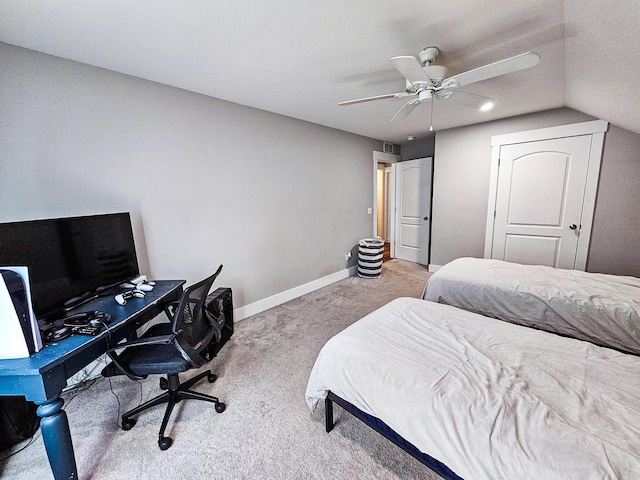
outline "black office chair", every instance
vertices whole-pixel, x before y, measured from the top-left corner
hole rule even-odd
[[[102,376],[125,375],[134,380],[144,379],[150,374],[163,374],[167,376],[160,379],[160,388],[168,391],[144,403],[122,415],[122,428],[129,431],[137,421],[131,417],[151,407],[164,403],[168,403],[160,429],[158,443],[161,450],[167,450],[172,444],[172,438],[163,436],[174,405],[184,399],[196,399],[214,403],[216,412],[221,413],[225,410],[225,405],[218,398],[190,390],[191,387],[205,377],[212,383],[216,380],[217,376],[208,370],[180,384],[178,374],[193,368],[199,368],[209,360],[208,347],[212,341],[219,341],[221,329],[224,325],[224,313],[220,313],[221,318],[214,318],[205,308],[206,298],[214,281],[222,269],[222,264],[213,275],[185,289],[179,301],[166,306],[165,311],[171,322],[154,325],[139,338],[120,344],[107,352],[112,362],[103,369]],[[124,348],[120,354],[116,352]]]

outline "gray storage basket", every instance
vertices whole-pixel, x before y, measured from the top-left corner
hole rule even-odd
[[[384,240],[380,238],[361,239],[359,243],[358,262],[358,276],[365,278],[375,278],[380,277],[383,260],[384,244]]]

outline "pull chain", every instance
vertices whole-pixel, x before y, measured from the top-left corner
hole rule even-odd
[[[430,127],[429,131],[432,132],[433,130],[433,106],[434,108],[433,96],[431,99],[430,118]]]

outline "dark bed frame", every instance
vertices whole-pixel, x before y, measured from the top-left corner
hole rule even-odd
[[[403,438],[381,420],[362,411],[350,403],[334,394],[333,392],[328,391],[325,401],[325,424],[327,433],[331,431],[334,425],[333,412],[333,403],[337,404],[376,431],[435,472],[447,480],[463,480],[445,465],[432,457],[425,454],[412,444]]]

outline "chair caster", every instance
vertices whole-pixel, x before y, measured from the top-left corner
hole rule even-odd
[[[226,407],[225,403],[221,402],[219,402],[215,404],[215,409],[217,413],[221,413],[225,411]]]
[[[171,447],[172,443],[172,439],[169,437],[161,437],[158,442],[159,448],[164,451]]]
[[[212,374],[207,375],[207,378],[209,383],[213,383],[217,380],[217,376],[215,374],[211,373]]]
[[[127,431],[133,428],[135,425],[137,421],[136,419],[127,419],[122,421],[122,429],[126,431]]]
[[[169,388],[167,379],[163,377],[161,377],[159,383],[160,389],[162,390],[166,390]]]

